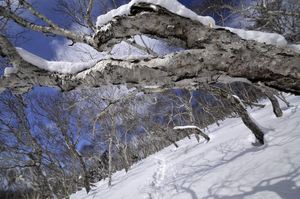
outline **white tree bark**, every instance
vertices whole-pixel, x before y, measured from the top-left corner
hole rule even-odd
[[[199,22],[177,15],[159,6],[152,6],[146,3],[132,5],[130,15],[116,17],[104,28],[98,27],[98,31],[92,37],[75,33],[58,27],[34,11],[31,12],[50,26],[42,26],[31,23],[0,6],[0,15],[11,19],[20,25],[33,30],[63,36],[75,42],[84,42],[100,51],[109,50],[116,44],[135,35],[146,35],[153,38],[161,38],[173,44],[187,49],[183,51],[161,57],[155,57],[144,59],[121,60],[107,59],[99,61],[95,66],[75,74],[64,75],[43,70],[25,61],[17,52],[13,45],[4,36],[0,34],[0,55],[9,58],[14,66],[18,69],[17,73],[0,78],[0,90],[7,88],[15,92],[22,93],[27,91],[36,85],[43,86],[58,87],[65,91],[87,86],[92,87],[97,87],[109,84],[125,84],[130,87],[135,87],[144,92],[155,92],[176,87],[192,89],[197,88],[203,84],[215,83],[220,81],[219,77],[238,78],[244,78],[251,82],[261,82],[270,87],[300,95],[300,55],[290,50],[251,41],[246,41],[234,34],[224,29],[214,29],[203,25]],[[260,143],[264,144],[263,133],[255,123],[249,117],[246,110],[229,95],[220,93],[220,96],[230,99],[244,122],[252,131]],[[281,112],[276,112],[279,117]]]
[[[137,87],[157,90],[174,87],[192,87],[202,82],[215,81],[217,77],[221,75],[246,78],[252,82],[262,82],[266,85],[280,90],[300,94],[300,55],[289,50],[255,42],[243,40],[236,35],[224,29],[213,29],[205,26],[198,22],[171,13],[163,8],[154,11],[144,10],[135,4],[132,8],[132,14],[128,16],[121,16],[114,19],[106,31],[98,31],[93,37],[93,41],[87,42],[99,50],[108,50],[115,44],[137,34],[145,34],[155,38],[160,37],[173,44],[179,45],[188,49],[182,52],[160,57],[156,57],[143,60],[119,60],[109,59],[100,61],[93,67],[77,74],[65,75],[44,71],[28,63],[19,56],[10,42],[2,36],[0,38],[1,54],[10,58],[19,69],[18,73],[9,77],[5,77],[0,80],[0,87],[12,89],[23,93],[35,85],[59,87],[63,90],[69,90],[84,86],[101,86],[105,84],[126,84]],[[77,35],[81,38],[70,37],[78,41],[85,42],[83,36]],[[69,38],[68,34],[64,35]]]

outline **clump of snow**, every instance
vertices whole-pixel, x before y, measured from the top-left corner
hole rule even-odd
[[[273,115],[271,104],[266,100],[266,108],[262,109],[256,108],[249,113],[264,126],[271,126],[276,130],[269,132],[266,136],[266,145],[259,147],[254,147],[249,143],[249,139],[252,139],[250,130],[245,127],[240,118],[231,118],[221,122],[221,127],[214,125],[210,125],[210,137],[215,137],[206,144],[198,144],[196,140],[184,139],[177,142],[180,148],[176,148],[172,145],[132,166],[127,174],[124,170],[116,172],[113,176],[113,186],[108,189],[108,180],[97,182],[88,195],[84,189],[70,196],[71,199],[82,199],[103,198],[118,199],[123,198],[168,199],[213,198],[278,198],[292,199],[299,198],[300,182],[300,146],[300,136],[299,132],[300,126],[300,113],[298,109],[288,109],[281,118],[274,118],[269,116]],[[300,105],[300,96],[288,96],[287,98],[294,106]]]
[[[288,46],[290,48],[296,52],[300,53],[300,44],[292,44]]]
[[[149,55],[142,51],[124,42],[122,42],[114,46],[114,47],[110,54],[99,52],[94,49],[88,45],[79,43],[74,45],[68,48],[66,43],[61,43],[53,42],[54,47],[57,49],[56,54],[56,59],[65,61],[48,61],[21,48],[16,48],[21,57],[26,61],[42,69],[52,72],[56,72],[64,74],[75,74],[86,69],[88,69],[96,65],[101,60],[116,59],[132,60],[137,59],[142,59],[149,58]],[[151,39],[145,36],[142,36],[144,41],[148,47],[150,47],[157,51],[161,54],[163,54],[163,51],[170,52],[178,51],[182,49],[176,48],[167,48],[167,44],[158,40]],[[18,71],[14,68],[7,68],[4,74],[8,76],[9,75]],[[141,36],[135,36],[136,42],[144,47],[144,44],[140,40]],[[100,65],[105,65],[105,61]]]
[[[46,60],[27,51],[21,48],[16,48],[20,56],[26,61],[38,67],[39,68],[52,72],[56,72],[64,74],[72,74],[77,73],[83,70],[91,67],[95,65],[100,59],[91,60],[87,62],[76,62],[56,61],[50,61]],[[10,71],[4,71],[7,72],[12,72]],[[4,74],[7,75],[7,73]]]
[[[111,23],[109,23],[107,24],[102,26],[99,31],[104,32],[108,31],[111,27]]]
[[[246,30],[233,28],[227,27],[223,27],[231,32],[236,34],[243,39],[248,40],[253,40],[262,43],[270,44],[272,45],[284,47],[287,46],[288,42],[287,41],[282,35],[276,33],[260,32],[262,31]]]
[[[177,130],[191,129],[199,129],[199,127],[192,125],[188,125],[184,126],[176,126],[172,129]]]
[[[6,67],[4,70],[4,76],[7,77],[11,75],[12,74],[14,74],[18,72],[18,69],[15,67]]]
[[[133,0],[126,4],[103,15],[100,15],[97,19],[96,25],[99,27],[107,23],[112,20],[113,17],[118,16],[124,15],[128,15],[130,11],[130,8],[133,4],[141,2],[149,3],[157,5],[159,5],[178,15],[199,21],[203,24],[209,26],[215,26],[215,21],[212,17],[206,16],[200,16],[195,13],[189,9],[187,8],[176,0]]]

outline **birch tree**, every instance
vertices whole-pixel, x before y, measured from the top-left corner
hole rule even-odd
[[[203,15],[208,14],[215,16],[217,23],[224,26],[233,23],[237,26],[247,27],[256,30],[275,32],[284,35],[286,39],[292,42],[300,42],[300,36],[299,38],[300,28],[300,2],[297,0],[257,0],[249,1],[239,0],[235,1],[217,0],[204,0],[203,2],[199,3],[200,2],[194,3],[193,7],[196,12]],[[240,18],[244,19],[239,24],[234,21],[235,18]]]
[[[296,94],[300,94],[300,55],[285,47],[278,47],[250,40],[243,40],[237,35],[221,27],[215,27],[212,23],[204,24],[195,20],[176,14],[161,6],[142,2],[132,4],[127,15],[116,16],[106,23],[98,25],[89,17],[93,6],[93,0],[88,1],[88,6],[82,19],[91,29],[92,33],[87,34],[70,30],[56,24],[37,10],[27,0],[18,0],[19,5],[35,18],[44,23],[36,23],[13,11],[8,1],[0,6],[0,16],[25,28],[48,35],[55,35],[67,38],[73,43],[85,43],[100,52],[109,51],[117,44],[123,41],[127,41],[135,35],[146,35],[151,38],[162,39],[172,45],[182,47],[183,51],[162,56],[150,56],[145,59],[119,59],[109,58],[98,60],[88,68],[82,67],[82,69],[71,73],[45,70],[46,68],[21,56],[20,52],[4,34],[0,34],[0,55],[9,59],[14,67],[0,80],[0,86],[1,90],[8,89],[18,93],[26,92],[36,85],[43,86],[58,87],[63,91],[67,91],[87,87],[99,87],[109,84],[119,85],[123,84],[130,88],[135,87],[138,91],[147,93],[160,92],[170,88],[183,88],[191,90],[201,88],[230,101],[239,113],[243,121],[250,129],[260,144],[264,143],[262,130],[247,116],[247,112],[230,92],[226,92],[215,87],[214,84],[221,82],[245,81],[251,84],[259,82],[267,86],[278,90]]]

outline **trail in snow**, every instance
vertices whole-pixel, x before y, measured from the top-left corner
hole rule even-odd
[[[156,161],[157,169],[154,173],[152,177],[153,178],[151,183],[150,184],[150,188],[147,192],[147,197],[144,198],[149,199],[163,199],[164,197],[164,190],[163,192],[164,187],[163,185],[164,183],[167,167],[166,161],[165,161],[164,157],[158,157],[153,160]]]
[[[165,177],[166,169],[167,166],[165,160],[163,159],[159,159],[158,157],[157,162],[158,168],[156,172],[154,173],[153,177],[153,181],[152,183],[154,187],[159,188],[160,188]]]
[[[107,189],[107,181],[99,181],[88,195],[83,190],[71,195],[71,199],[107,198],[112,199],[180,199],[216,199],[220,198],[231,199],[263,199],[267,198],[278,199],[299,199],[300,193],[300,109],[300,96],[289,96],[288,100],[295,106],[284,109],[282,118],[274,118],[270,101],[264,101],[266,108],[250,110],[250,114],[258,123],[267,128],[275,130],[266,133],[266,144],[261,147],[253,147],[248,139],[251,134],[239,118],[232,118],[221,122],[221,126],[213,125],[209,126],[211,141],[205,144],[198,144],[196,140],[184,139],[178,142],[179,148],[176,148],[172,145],[132,166],[128,173],[123,170],[113,174],[113,186]]]

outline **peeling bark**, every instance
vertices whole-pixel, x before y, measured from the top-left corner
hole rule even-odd
[[[14,60],[19,60],[17,64],[19,72],[8,77],[1,78],[0,87],[10,88],[23,93],[35,85],[46,86],[56,86],[66,91],[85,86],[97,87],[106,84],[126,84],[150,91],[174,87],[192,87],[202,82],[214,81],[217,76],[222,75],[230,77],[242,77],[254,82],[261,82],[270,87],[300,95],[300,55],[289,50],[255,42],[243,40],[236,35],[224,29],[213,29],[205,26],[198,22],[179,16],[157,5],[157,10],[150,10],[144,5],[135,4],[131,9],[131,15],[115,17],[110,23],[106,31],[101,31],[100,26],[98,32],[94,35],[92,43],[99,50],[108,50],[115,44],[137,34],[144,34],[154,37],[164,38],[169,42],[190,49],[182,52],[161,57],[151,58],[143,60],[116,60],[112,59],[102,60],[93,67],[77,74],[64,75],[56,73],[52,73],[39,69],[22,59],[15,50],[4,52],[7,47],[11,49],[15,48],[8,42],[0,42],[1,54],[5,54]]]
[[[165,88],[180,87],[192,88],[199,83],[204,82],[216,81],[220,74],[232,77],[244,77],[253,82],[259,81],[270,87],[276,88],[282,91],[287,91],[296,94],[300,94],[300,56],[291,57],[281,56],[275,57],[271,55],[284,49],[275,49],[264,54],[257,54],[255,59],[251,58],[252,50],[249,55],[244,53],[240,54],[232,50],[222,53],[216,49],[208,51],[203,49],[188,50],[159,58],[140,60],[117,60],[111,59],[99,61],[93,68],[81,72],[77,74],[64,75],[56,73],[51,73],[38,68],[21,60],[22,66],[17,74],[13,74],[9,77],[2,77],[0,80],[0,87],[8,88],[22,92],[24,92],[36,85],[58,87],[65,91],[85,86],[94,87],[98,87],[107,84],[125,84],[147,90],[161,90]]]
[[[77,35],[72,32],[60,28],[48,22],[49,26],[41,26],[32,24],[0,6],[1,16],[13,19],[16,23],[36,31],[64,36],[76,42],[84,42],[100,51],[109,50],[116,44],[133,36],[142,34],[154,38],[162,38],[172,44],[186,48],[187,50],[162,57],[154,57],[146,59],[119,60],[113,59],[100,60],[94,67],[75,74],[64,75],[43,70],[25,61],[17,52],[14,47],[4,36],[0,35],[0,54],[9,58],[18,72],[0,79],[0,91],[4,88],[10,89],[15,92],[22,93],[26,92],[34,86],[43,86],[58,87],[65,91],[83,87],[97,87],[109,84],[125,84],[129,87],[135,87],[145,92],[157,92],[174,87],[194,89],[203,84],[221,81],[220,76],[227,77],[231,80],[244,78],[253,83],[260,82],[269,87],[296,94],[300,94],[300,55],[290,50],[251,41],[246,41],[225,29],[214,29],[203,25],[199,22],[174,14],[159,6],[153,9],[149,3],[134,4],[131,8],[131,15],[116,17],[103,28],[99,27],[97,32],[91,37],[84,35]],[[260,144],[264,143],[262,130],[257,126],[237,99],[228,94],[220,92],[223,98],[229,100],[245,124],[253,133]],[[273,105],[276,116],[282,115],[278,102],[270,93],[266,92]],[[32,12],[36,16],[43,19],[39,14]],[[215,91],[208,88],[211,93]]]

